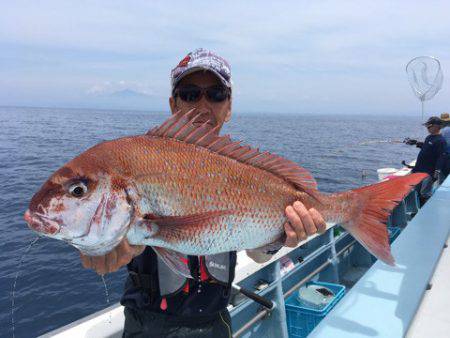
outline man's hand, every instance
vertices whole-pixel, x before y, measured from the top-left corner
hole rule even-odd
[[[286,236],[285,246],[292,247],[297,246],[300,241],[305,240],[309,236],[318,232],[323,233],[326,229],[326,224],[322,216],[316,209],[312,208],[308,210],[306,208],[300,201],[296,201],[292,206],[288,206],[285,211],[288,221],[284,224]]]
[[[141,254],[144,250],[146,246],[134,246],[129,244],[126,238],[119,243],[119,245],[106,255],[102,256],[87,256],[80,253],[80,257],[82,262],[83,267],[87,269],[92,269],[98,273],[96,274],[102,275],[116,271],[123,266],[127,264],[135,257]]]
[[[408,138],[406,138],[403,140],[403,144],[404,143],[408,145],[413,145],[417,144],[417,140]]]

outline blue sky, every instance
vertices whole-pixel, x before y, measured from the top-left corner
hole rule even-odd
[[[111,93],[128,89],[144,94],[130,108],[150,110],[168,110],[169,71],[190,50],[200,47],[213,49],[231,62],[234,81],[234,110],[240,112],[258,112],[386,114],[419,114],[420,105],[410,89],[405,71],[405,64],[417,55],[433,55],[440,59],[444,72],[444,87],[432,101],[426,103],[427,112],[450,111],[450,1],[253,1],[80,1],[3,1],[0,6],[0,105],[25,105],[29,106],[115,108],[116,101],[109,100]]]

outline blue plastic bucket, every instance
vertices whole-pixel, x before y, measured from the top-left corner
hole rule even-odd
[[[344,295],[345,291],[345,286],[337,284],[322,282],[311,282],[306,285],[313,284],[323,286],[331,290],[335,295],[333,300],[320,310],[304,306],[298,301],[296,293],[290,296],[285,303],[288,329],[289,333],[289,337],[302,338],[306,337],[332,309]]]

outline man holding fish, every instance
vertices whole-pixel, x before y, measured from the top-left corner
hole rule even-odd
[[[347,191],[328,194],[318,191],[316,182],[309,171],[297,164],[282,157],[232,141],[229,135],[219,136],[220,129],[231,117],[231,76],[229,64],[222,58],[207,50],[199,49],[187,55],[172,72],[172,93],[170,105],[173,114],[160,126],[152,129],[144,135],[130,136],[97,144],[74,158],[55,172],[32,198],[24,217],[31,229],[42,235],[67,242],[78,249],[84,266],[105,275],[128,263],[129,275],[121,302],[125,307],[124,337],[231,337],[231,320],[226,309],[236,266],[236,251],[246,249],[250,257],[258,261],[266,260],[283,245],[294,246],[301,240],[309,241],[311,235],[339,224],[371,253],[387,264],[395,265],[391,254],[386,223],[391,212],[408,193],[428,175],[424,173],[418,173]]]
[[[127,264],[130,272],[125,293],[122,300],[125,310],[126,319],[124,333],[124,337],[148,336],[153,337],[231,337],[231,322],[226,309],[230,293],[230,287],[199,281],[188,282],[189,287],[170,295],[161,308],[162,297],[152,288],[164,281],[159,280],[157,269],[158,264],[156,256],[151,247],[139,246],[131,246],[125,238],[117,248],[106,255],[93,257],[81,255],[83,267],[93,269],[100,274],[112,272]],[[181,111],[186,112],[193,108],[202,114],[195,124],[200,125],[209,119],[212,127],[218,126],[217,132],[231,118],[232,96],[232,85],[230,68],[226,60],[210,51],[198,49],[185,57],[172,71],[172,94],[169,100],[172,113]],[[321,215],[314,208],[308,209],[299,201],[286,208],[286,215],[289,220],[285,225],[286,238],[284,245],[293,247],[308,236],[325,229],[325,223]],[[260,262],[270,259],[272,251],[256,250],[247,250],[248,255],[256,261]],[[236,254],[232,251],[227,270],[235,272]],[[195,258],[191,258],[191,265],[199,265]],[[168,276],[165,278],[175,278],[178,276]]]

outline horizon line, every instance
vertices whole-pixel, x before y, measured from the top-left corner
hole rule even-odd
[[[235,114],[240,115],[270,114],[285,115],[321,115],[328,116],[332,115],[341,116],[376,116],[380,115],[385,116],[401,117],[416,118],[420,119],[422,117],[418,113],[417,116],[411,116],[404,112],[400,113],[386,113],[384,112],[363,114],[343,112],[339,113],[315,112],[284,112],[262,111],[238,111],[240,110],[232,112]],[[0,105],[0,108],[5,108],[48,109],[75,110],[84,110],[107,111],[128,111],[142,113],[170,113],[170,110],[148,110],[132,108],[99,108],[93,107],[89,108],[83,107],[71,107],[49,106],[41,106],[19,105]]]

